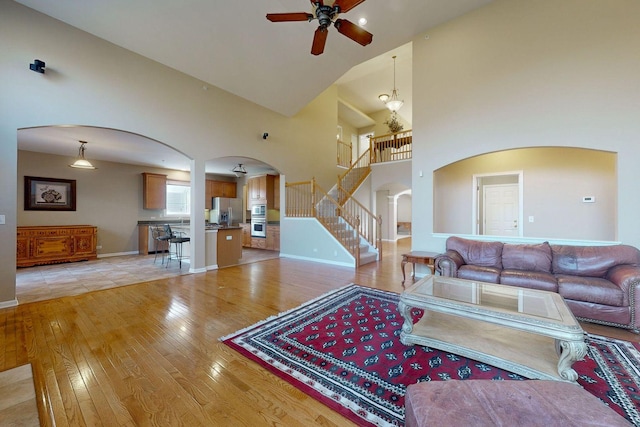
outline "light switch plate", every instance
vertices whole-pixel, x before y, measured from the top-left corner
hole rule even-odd
[[[0,225],[5,224],[6,222],[5,215],[0,215]]]

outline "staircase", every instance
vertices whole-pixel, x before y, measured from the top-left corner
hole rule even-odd
[[[300,217],[315,217],[356,259],[356,267],[378,260],[381,254],[381,218],[377,218],[364,206],[353,197],[354,193],[371,172],[369,164],[371,155],[367,150],[343,175],[339,176],[337,184],[328,193],[321,189],[314,181],[286,184],[287,192],[287,216]]]
[[[378,260],[381,256],[381,217],[375,217],[373,213],[355,199],[353,195],[359,187],[371,173],[371,163],[379,163],[412,160],[412,130],[370,138],[370,147],[351,165],[352,146],[338,141],[338,165],[349,169],[343,174],[338,176],[337,184],[328,193],[317,186],[314,178],[310,181],[294,183],[286,183],[286,217],[315,217],[355,258],[356,267]]]
[[[363,237],[358,231],[361,220],[355,216],[355,218],[342,208],[337,205],[336,198],[331,193],[337,194],[338,190],[336,185],[318,204],[316,217],[319,221],[356,259],[358,266],[377,261],[378,257],[378,250]],[[352,224],[356,224],[355,228]]]

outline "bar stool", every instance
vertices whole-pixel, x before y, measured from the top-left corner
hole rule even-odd
[[[183,253],[182,246],[183,243],[190,242],[190,238],[185,236],[183,232],[173,232],[169,224],[164,224],[164,234],[168,237],[167,241],[169,242],[169,250],[168,259],[166,267],[168,267],[173,255],[179,262],[179,266],[181,269],[181,261],[183,257]],[[171,244],[174,244],[175,249],[173,253],[171,251]]]
[[[161,264],[164,264],[164,255],[168,250],[168,244],[169,236],[165,234],[164,228],[161,226],[149,226],[154,242],[154,250],[155,254],[154,259],[154,265],[157,259],[157,255],[159,250],[161,251]]]

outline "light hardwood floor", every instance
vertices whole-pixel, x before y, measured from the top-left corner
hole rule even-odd
[[[410,238],[385,244],[382,261],[364,266],[358,270],[284,258],[261,261],[198,274],[182,275],[136,284],[24,304],[0,311],[0,372],[27,363],[32,363],[39,414],[42,425],[71,426],[197,425],[212,426],[344,426],[353,424],[287,383],[220,343],[219,338],[334,289],[353,283],[401,293],[400,255],[410,249]],[[624,330],[585,325],[589,332],[636,341],[638,336]],[[117,275],[117,271],[104,271],[103,276]]]

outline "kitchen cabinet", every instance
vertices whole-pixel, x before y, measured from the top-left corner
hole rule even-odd
[[[248,223],[242,223],[240,225],[242,229],[242,246],[245,247],[251,247],[251,225]]]
[[[251,247],[254,248],[262,249],[266,249],[266,240],[265,238],[257,237],[251,237]]]
[[[273,208],[274,192],[274,175],[263,175],[261,176],[253,177],[248,180],[248,190],[250,202],[252,204],[266,204],[269,208]]]
[[[267,224],[266,232],[266,236],[265,249],[279,251],[280,249],[280,225],[275,225]]]
[[[211,180],[207,180],[205,187],[206,191],[205,200],[205,209],[212,209],[212,198],[216,197],[235,198],[237,197],[237,184],[238,183],[234,182]]]
[[[97,242],[97,227],[88,225],[71,225],[69,226],[47,226],[17,227],[16,266],[20,267],[95,259],[97,258],[96,246]]]
[[[143,209],[161,210],[166,208],[166,185],[167,177],[166,175],[151,173],[142,173],[143,179]]]
[[[280,176],[278,175],[274,177],[274,185],[273,183],[274,188],[273,192],[274,194],[273,199],[273,209],[280,211]]]

